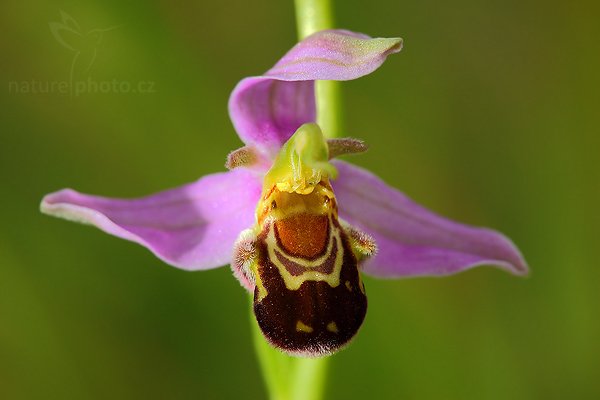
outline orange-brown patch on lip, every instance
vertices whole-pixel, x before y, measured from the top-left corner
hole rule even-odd
[[[328,242],[329,230],[329,223],[327,215],[313,215],[303,213],[279,220],[275,222],[275,233],[280,246],[288,253],[293,256],[301,257],[311,259],[315,258],[324,253]]]

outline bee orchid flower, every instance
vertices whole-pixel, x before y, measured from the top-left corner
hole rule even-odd
[[[355,139],[325,139],[316,121],[315,80],[351,80],[369,74],[378,68],[390,54],[401,51],[402,39],[373,38],[348,31],[330,30],[315,33],[297,44],[264,75],[243,79],[235,88],[229,100],[230,115],[237,133],[245,146],[229,154],[226,165],[231,171],[204,176],[194,183],[137,199],[115,199],[83,194],[68,188],[45,196],[40,207],[44,213],[95,226],[108,233],[143,245],[168,264],[187,270],[205,270],[229,264],[244,287],[254,294],[254,312],[263,334],[270,343],[289,354],[311,356],[330,354],[347,344],[361,326],[366,310],[366,296],[360,273],[381,278],[449,275],[482,265],[493,265],[517,275],[526,274],[528,268],[518,249],[507,237],[493,230],[469,226],[446,219],[419,205],[366,170],[333,158],[337,155],[362,152],[366,145]]]

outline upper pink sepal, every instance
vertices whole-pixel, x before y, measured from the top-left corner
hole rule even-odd
[[[273,156],[302,124],[315,121],[316,116],[314,80],[349,80],[358,78],[374,71],[383,63],[388,55],[400,51],[403,41],[398,38],[370,38],[365,35],[343,30],[327,30],[318,32],[306,38],[295,46],[267,72],[262,76],[245,78],[236,86],[229,100],[229,112],[235,128],[243,142],[249,145],[255,145]]]

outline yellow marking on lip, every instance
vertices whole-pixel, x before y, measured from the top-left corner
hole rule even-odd
[[[258,266],[259,258],[257,257],[253,262],[250,267],[252,271],[255,278],[255,283],[257,291],[257,296],[256,301],[257,303],[261,301],[267,296],[268,292],[263,283],[260,275],[258,272]]]
[[[313,328],[312,327],[305,324],[301,321],[299,319],[296,324],[296,331],[300,332],[311,333],[313,332]]]
[[[256,281],[255,283],[258,290],[258,295],[256,301],[256,302],[260,302],[267,296],[268,292],[265,287],[259,274],[256,274]]]
[[[340,275],[343,263],[344,253],[344,249],[339,230],[334,228],[331,223],[330,242],[324,255],[316,260],[308,260],[301,258],[293,257],[286,255],[288,259],[307,268],[314,268],[320,266],[329,256],[332,250],[334,240],[337,244],[337,252],[332,273],[326,274],[319,271],[309,270],[297,276],[291,274],[281,262],[277,258],[275,254],[276,248],[281,252],[275,238],[273,225],[270,227],[266,240],[269,259],[275,265],[279,271],[280,275],[283,279],[287,289],[292,290],[298,290],[304,281],[325,281],[333,288],[339,286],[340,282]]]
[[[339,331],[337,326],[335,322],[336,321],[332,321],[327,325],[326,329],[331,332],[334,333],[338,333]]]
[[[352,291],[352,287],[350,281],[347,280],[345,283],[345,285],[350,292]]]

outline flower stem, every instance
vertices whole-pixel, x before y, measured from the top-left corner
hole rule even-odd
[[[328,358],[302,358],[290,357],[272,347],[267,343],[251,313],[252,317],[251,322],[254,346],[268,391],[270,400],[323,400],[328,362]],[[341,130],[341,99],[339,82],[333,81],[317,81],[316,87],[317,121],[326,137],[330,138],[340,136]],[[331,0],[295,0],[295,7],[299,41],[317,31],[333,28],[333,22]]]
[[[341,96],[339,82],[335,81],[316,81],[316,90],[317,120],[325,136],[331,138],[340,136],[341,128]],[[325,377],[327,373],[328,361],[327,357],[315,359],[297,359],[294,385],[292,389],[296,399],[322,399],[325,387]],[[332,29],[334,25],[332,0],[295,0],[296,20],[299,40],[321,30]]]
[[[251,312],[251,322],[255,350],[257,354],[269,396],[270,400],[319,400],[323,398],[327,365],[327,358],[301,358],[291,357],[272,347],[266,342]]]
[[[252,329],[254,347],[258,358],[264,380],[271,400],[286,400],[291,399],[289,391],[289,387],[287,381],[290,374],[291,358],[272,348],[266,341],[262,335],[252,312],[250,322]]]
[[[342,124],[341,94],[339,82],[335,81],[317,81],[316,86],[317,114],[317,122],[320,126],[325,136],[329,138],[341,136]],[[331,0],[295,0],[296,18],[299,41],[304,38],[317,31],[333,28],[334,23]]]

